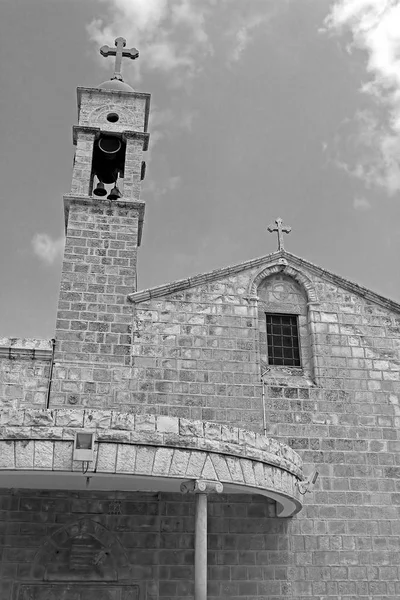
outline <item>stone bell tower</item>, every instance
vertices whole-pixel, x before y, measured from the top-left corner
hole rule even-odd
[[[137,92],[121,78],[121,57],[136,59],[139,53],[135,48],[127,50],[124,38],[116,38],[114,49],[104,45],[100,51],[103,56],[115,55],[115,71],[113,77],[96,88],[78,88],[78,124],[72,129],[75,148],[71,192],[64,196],[66,242],[62,271],[56,329],[55,369],[51,399],[51,405],[89,403],[92,394],[97,395],[100,388],[93,370],[103,365],[129,366],[132,328],[132,309],[126,295],[136,289],[137,248],[140,244],[144,217],[144,202],[140,200],[141,181],[145,173],[144,153],[147,149],[149,136],[147,132],[150,100],[150,95]],[[103,376],[102,389],[107,390],[107,377]],[[64,365],[70,363],[72,372]]]

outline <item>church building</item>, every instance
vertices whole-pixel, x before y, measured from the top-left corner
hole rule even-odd
[[[137,289],[136,267],[146,206],[140,195],[141,181],[145,178],[150,95],[136,91],[121,78],[121,60],[138,58],[138,51],[118,37],[114,47],[102,46],[102,56],[115,55],[115,71],[111,79],[94,88],[78,88],[78,123],[72,128],[75,151],[71,190],[64,198],[66,238],[54,340],[0,338],[0,463],[1,551],[0,600],[338,600],[400,600],[400,305],[284,250],[284,236],[291,230],[278,218],[268,229],[278,237],[278,250],[272,254],[149,289]]]

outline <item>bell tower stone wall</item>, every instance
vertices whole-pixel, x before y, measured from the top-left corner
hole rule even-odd
[[[137,248],[140,244],[144,215],[144,202],[140,200],[140,189],[144,171],[143,153],[148,147],[148,120],[150,96],[132,91],[78,88],[78,125],[74,127],[73,137],[76,148],[73,169],[71,193],[64,197],[66,240],[62,271],[56,328],[56,347],[52,387],[51,406],[78,404],[99,393],[106,393],[113,377],[113,367],[129,367],[132,341],[132,306],[126,296],[136,289]],[[103,134],[119,139],[125,148],[123,179],[118,181],[121,198],[99,197],[93,194],[94,182],[94,151],[99,139]]]

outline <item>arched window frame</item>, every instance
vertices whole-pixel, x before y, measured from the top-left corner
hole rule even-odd
[[[262,376],[279,374],[297,375],[315,381],[318,376],[318,368],[315,343],[315,309],[319,304],[315,286],[308,276],[288,263],[285,259],[281,258],[279,261],[261,269],[254,277],[250,284],[248,291],[248,297],[256,309],[255,313],[257,324],[260,371]],[[299,337],[302,355],[302,363],[300,367],[282,367],[269,365],[265,355],[262,351],[262,347],[265,343],[266,331],[266,307],[259,297],[259,287],[269,278],[280,273],[294,280],[304,292],[306,300],[307,311],[305,327],[299,328]],[[309,355],[307,360],[303,352],[308,345]],[[305,345],[305,334],[309,338]]]

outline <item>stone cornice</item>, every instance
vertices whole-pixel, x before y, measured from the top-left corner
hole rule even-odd
[[[147,151],[148,150],[150,134],[146,132],[142,132],[127,130],[122,131],[122,136],[127,139],[129,138],[142,140],[143,144],[143,151]]]
[[[86,409],[31,409],[19,410],[5,409],[0,412],[0,482],[4,479],[10,486],[10,475],[16,487],[27,486],[26,472],[35,472],[33,487],[38,486],[48,490],[60,483],[60,475],[65,478],[65,487],[69,487],[73,474],[82,480],[83,462],[75,459],[73,452],[75,432],[85,430],[94,433],[94,457],[86,465],[85,476],[94,490],[104,480],[114,490],[123,489],[132,478],[144,485],[151,480],[153,488],[159,490],[180,490],[185,492],[204,493],[226,492],[231,493],[260,494],[277,501],[277,516],[290,517],[302,508],[298,482],[303,480],[302,463],[300,457],[288,446],[253,432],[220,424],[154,415],[138,415]]]
[[[161,297],[207,283],[222,279],[239,273],[247,269],[262,267],[267,267],[271,264],[278,264],[279,259],[285,259],[288,265],[299,269],[303,268],[317,276],[324,279],[389,310],[400,313],[400,304],[392,300],[379,295],[371,290],[322,268],[283,250],[284,251],[276,252],[261,257],[193,276],[188,278],[157,286],[128,294],[128,298],[132,303],[137,303],[155,298]]]
[[[143,152],[148,150],[150,134],[148,132],[144,132],[131,130],[125,130],[121,132],[116,132],[112,133],[107,130],[103,132],[108,135],[113,135],[117,137],[121,137],[127,139],[129,138],[141,140],[143,144]],[[83,125],[73,125],[73,144],[77,145],[78,135],[81,132],[86,134],[88,133],[93,134],[96,139],[99,137],[102,131],[100,127],[96,127]]]
[[[105,410],[85,409],[24,409],[20,410],[8,409],[0,409],[0,439],[40,439],[44,438],[74,440],[74,430],[79,429],[96,430],[96,441],[104,441],[134,444],[159,445],[166,447],[177,447],[251,459],[275,466],[291,473],[302,480],[302,462],[300,456],[287,445],[255,432],[216,423],[190,420],[181,418],[152,415],[136,415]]]
[[[0,359],[23,360],[35,360],[50,361],[52,357],[52,340],[27,339],[11,338],[0,338]]]
[[[101,131],[99,127],[86,126],[78,125],[74,125],[73,128],[73,144],[76,145],[78,139],[78,135],[80,132],[85,133],[89,133],[93,134],[96,138],[100,135],[100,131]]]

